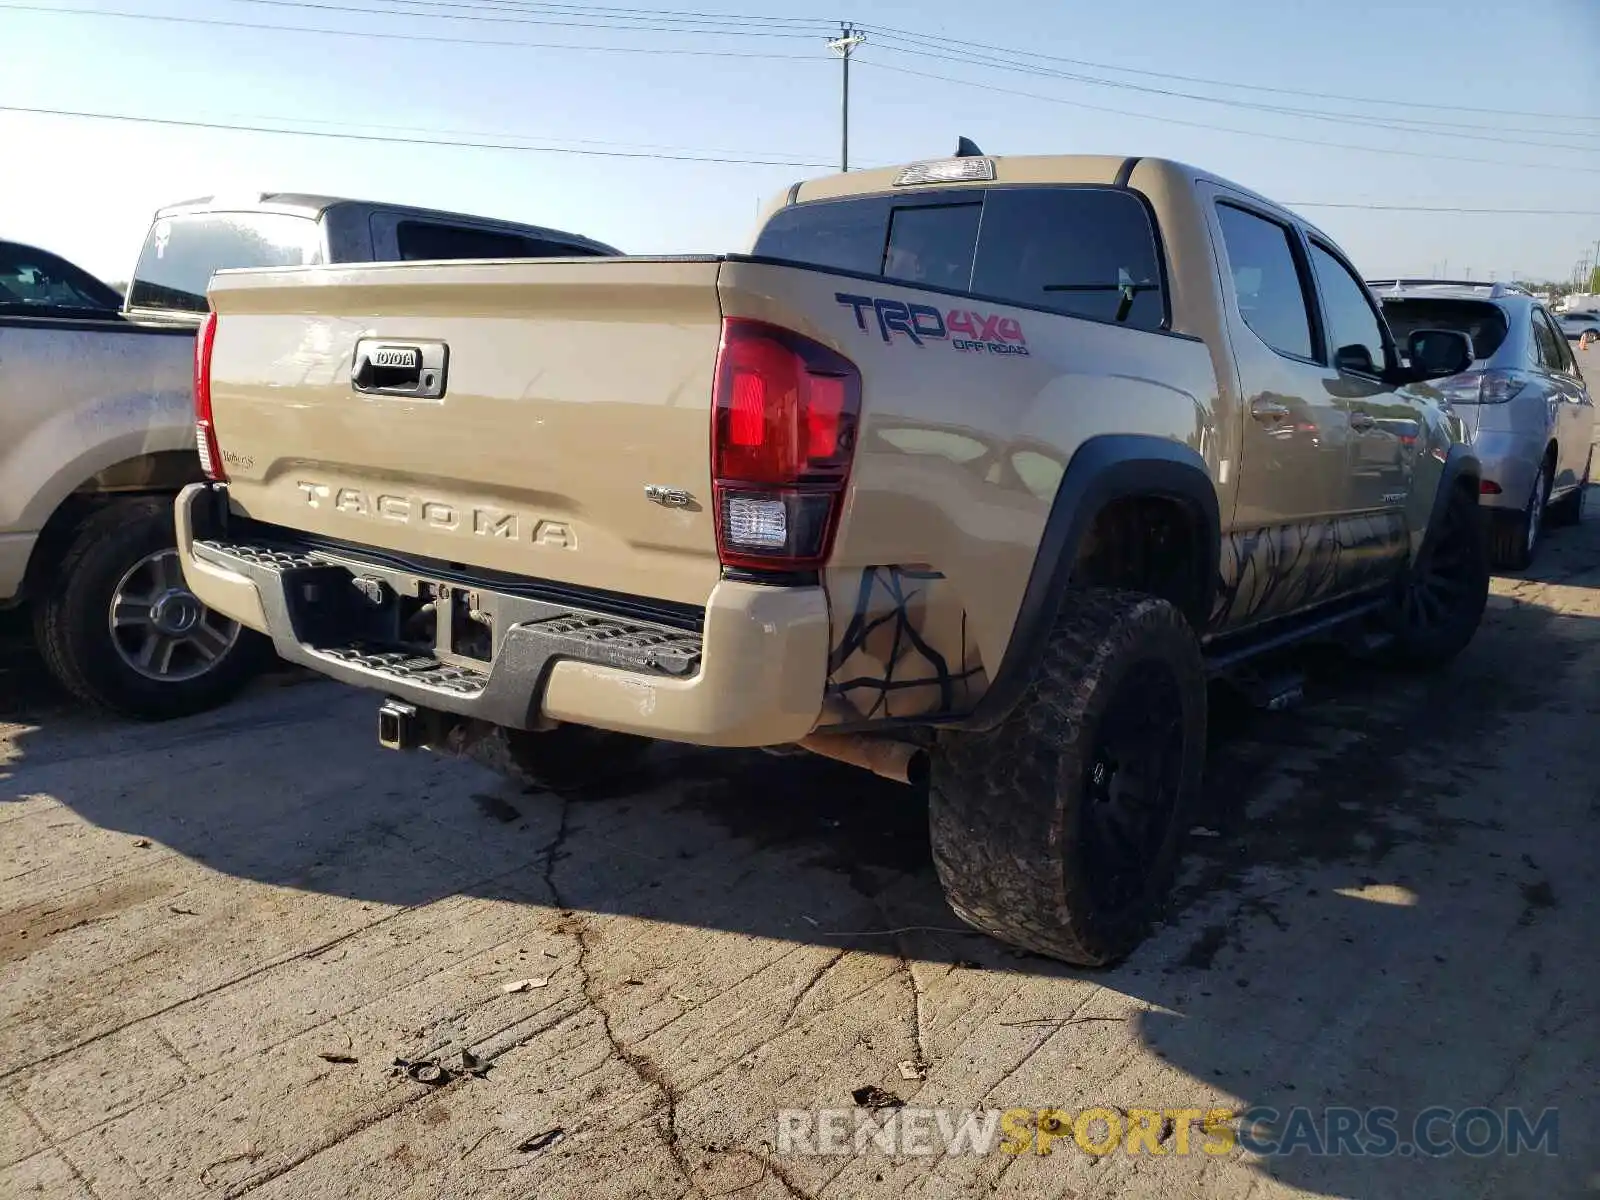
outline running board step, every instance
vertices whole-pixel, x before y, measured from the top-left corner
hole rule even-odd
[[[1297,671],[1286,671],[1270,674],[1259,673],[1246,668],[1239,668],[1225,676],[1252,706],[1267,711],[1283,711],[1299,705],[1304,699],[1304,673]]]
[[[1390,602],[1382,596],[1342,603],[1304,616],[1298,616],[1275,622],[1260,630],[1246,630],[1220,637],[1205,648],[1207,673],[1213,677],[1232,675],[1241,664],[1271,652],[1316,640],[1334,638],[1355,623],[1380,614],[1388,608]]]

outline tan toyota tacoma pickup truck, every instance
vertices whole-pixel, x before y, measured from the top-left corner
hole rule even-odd
[[[199,444],[211,482],[184,490],[176,515],[185,578],[208,606],[270,636],[283,657],[386,696],[378,717],[386,745],[460,747],[491,729],[536,778],[610,770],[656,738],[715,746],[802,747],[928,785],[936,868],[957,913],[995,936],[1078,964],[1110,963],[1135,946],[1164,895],[1201,784],[1209,678],[1286,644],[1346,630],[1398,660],[1438,664],[1464,648],[1481,619],[1488,578],[1477,506],[1477,466],[1425,378],[1459,371],[1470,348],[1459,334],[1417,331],[1404,368],[1376,303],[1334,243],[1293,214],[1242,188],[1171,161],[1105,158],[968,155],[799,183],[770,209],[747,255],[222,272],[200,344]]]

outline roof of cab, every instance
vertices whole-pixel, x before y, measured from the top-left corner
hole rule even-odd
[[[621,253],[614,248],[595,239],[569,231],[475,214],[467,214],[377,201],[289,192],[247,192],[194,198],[162,207],[155,214],[155,219],[207,212],[270,212],[320,219],[328,210],[343,206],[361,207],[437,221],[442,219],[495,227],[535,235],[558,237],[562,240],[585,244],[612,254]]]
[[[910,193],[922,188],[954,188],[1025,184],[1115,184],[1126,181],[1136,172],[1154,171],[1167,176],[1171,183],[1210,182],[1289,216],[1312,231],[1322,232],[1293,210],[1231,180],[1174,160],[1136,156],[1079,155],[1037,155],[1003,156],[984,155],[994,166],[994,179],[916,184],[898,190],[894,182],[912,163],[820,177],[794,185],[788,196],[789,204],[903,190]],[[934,162],[943,160],[935,158],[921,161]]]

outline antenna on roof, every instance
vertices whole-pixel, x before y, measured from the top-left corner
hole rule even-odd
[[[971,157],[980,157],[984,154],[973,141],[965,136],[960,136],[954,157],[960,158]]]

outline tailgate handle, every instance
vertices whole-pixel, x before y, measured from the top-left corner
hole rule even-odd
[[[449,350],[443,342],[411,342],[362,339],[356,344],[353,360],[351,381],[354,391],[368,394],[439,400],[445,393]]]

